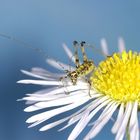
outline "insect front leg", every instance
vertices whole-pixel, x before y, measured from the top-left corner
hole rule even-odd
[[[65,83],[63,82],[66,80],[63,80],[68,78],[70,73],[72,73],[68,70],[65,70],[66,76],[63,76],[58,79],[62,82],[63,85],[66,89],[67,90],[63,92],[65,92],[65,94],[70,94],[67,88],[68,87],[65,87]]]
[[[74,55],[75,59],[75,63],[76,67],[80,66],[78,54],[78,42],[76,41],[74,41],[73,44],[75,50]]]
[[[70,93],[65,85],[64,80],[65,79],[69,77],[67,75],[63,77],[61,77],[58,79],[62,82],[63,86],[64,88],[65,86],[66,92],[64,89],[64,91],[66,95],[70,94]]]
[[[86,42],[82,41],[81,44],[81,49],[83,57],[83,62],[87,62],[88,60],[87,56],[85,52],[85,46]]]

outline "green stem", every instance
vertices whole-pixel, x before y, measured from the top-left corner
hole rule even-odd
[[[126,132],[126,136],[127,140],[131,140],[130,139],[129,127],[127,125]]]

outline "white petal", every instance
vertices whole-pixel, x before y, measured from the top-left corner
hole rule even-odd
[[[139,123],[137,118],[135,129],[136,130],[135,133],[136,131],[135,140],[139,140]]]
[[[30,106],[24,109],[25,112],[31,112],[42,109],[43,108],[41,108],[37,106],[33,105],[31,106]]]
[[[88,108],[91,104],[92,103],[88,104],[79,110],[75,113],[74,113],[71,115],[65,118],[58,121],[54,122],[50,124],[48,124],[40,129],[40,131],[44,131],[56,126],[62,123],[71,118],[71,119],[76,116],[78,116],[78,120],[75,121],[75,122],[79,120],[79,116],[81,118],[83,116],[83,112],[81,112]],[[72,122],[72,124],[68,123],[69,124],[65,126],[68,126],[64,128],[64,127],[58,131],[61,131],[69,126],[73,124]],[[98,100],[100,99],[96,99],[96,101]],[[94,102],[95,101],[91,102],[94,103]]]
[[[122,103],[120,107],[119,111],[116,122],[114,124],[111,130],[113,134],[114,133],[115,135],[115,132],[116,134],[122,122],[124,113],[124,103]]]
[[[101,113],[102,117],[98,117],[100,118],[95,122],[95,124],[85,138],[85,140],[87,140],[95,137],[101,130],[104,126],[110,119],[114,112],[117,108],[118,104],[114,103],[108,110],[104,115],[102,114]]]
[[[48,95],[46,94],[43,95],[45,96],[41,95],[43,96],[35,95],[34,96],[29,94],[28,93],[29,97],[25,97],[21,100],[27,100],[42,101],[48,101],[55,100],[63,98],[67,98],[79,95],[81,98],[81,96],[85,96],[89,94],[88,93],[87,90],[83,89],[79,90],[73,90],[75,91],[71,90],[66,91],[65,88],[59,93],[58,92],[57,94],[58,90],[54,91],[54,93],[52,92],[48,92]],[[93,97],[95,96],[99,96],[95,94],[94,93]],[[68,93],[70,94],[67,94]]]
[[[32,94],[27,94],[26,93],[27,97],[23,97],[22,99],[19,99],[19,101],[25,100],[30,101],[47,101],[56,99],[61,98],[67,96],[71,96],[71,94],[69,95],[64,94],[64,87],[58,88],[60,87],[55,87],[47,89],[46,89],[35,92]]]
[[[31,72],[38,75],[46,77],[50,77],[50,76],[54,78],[58,78],[62,76],[64,76],[64,74],[60,73],[53,73],[47,70],[41,68],[35,67],[31,69]]]
[[[26,101],[25,103],[26,105],[30,105],[36,103],[36,101]],[[19,99],[16,101],[21,101],[23,99]]]
[[[132,140],[136,140],[139,138],[136,138],[136,132],[137,130],[135,129],[139,129],[137,127],[137,122],[138,118],[137,120],[138,115],[137,117],[138,106],[138,102],[136,101],[133,106],[133,107],[130,120],[129,124],[130,138]]]
[[[42,79],[46,80],[48,78],[41,76],[40,76],[36,74],[23,70],[20,71],[25,74],[33,77]],[[49,77],[48,79],[50,79]]]
[[[45,61],[47,61],[47,63],[56,68],[62,71],[69,70],[73,70],[71,71],[75,70],[75,68],[71,66],[55,60],[53,59],[49,59],[49,58]]]
[[[70,49],[69,49],[65,43],[63,43],[63,47],[70,60],[72,60],[75,64],[75,58],[73,54]]]
[[[87,111],[90,112],[91,111],[98,106],[98,105],[107,100],[108,99],[103,97],[99,97],[90,103],[88,105],[83,113]],[[74,116],[73,119],[72,117],[70,121],[69,119],[69,123],[73,122],[73,121],[78,119],[79,118],[80,120],[80,116]]]
[[[62,119],[49,124],[48,124],[41,128],[40,129],[39,131],[45,131],[54,127],[64,122],[70,118],[68,117]]]
[[[44,98],[48,96],[50,97],[56,94],[59,94],[63,92],[64,90],[65,89],[61,90],[61,89],[65,87],[59,87],[61,88],[57,87],[51,87],[53,88],[49,88],[35,92],[31,94],[26,94],[27,96],[34,97],[40,97],[38,98],[43,97],[44,97]]]
[[[99,120],[101,120],[108,112],[109,111],[113,108],[111,107],[115,107],[111,105],[115,102],[113,101],[111,101],[105,108],[104,110],[103,108],[103,111],[98,119]],[[97,119],[96,121],[89,124],[88,126],[95,125],[96,122],[98,122]]]
[[[42,119],[44,120],[37,121],[32,124],[27,127],[29,128],[34,127],[45,121],[46,121],[46,119]]]
[[[40,97],[47,98],[51,97],[52,100],[52,96],[55,95],[56,98],[58,94],[64,93],[65,90],[65,87],[60,87],[56,86],[58,87],[54,87],[42,90],[35,92],[31,94],[27,94],[28,96],[35,97]],[[70,87],[69,90],[71,93]],[[65,94],[62,95],[64,96]]]
[[[127,128],[128,123],[131,113],[132,107],[132,103],[130,102],[131,103],[127,103],[126,108],[124,115],[124,117],[121,123],[121,125],[119,129],[118,130],[117,134],[115,138],[115,140],[123,140],[124,135],[126,131],[126,126]]]
[[[122,37],[120,37],[118,41],[118,46],[119,52],[123,52],[125,49],[125,43]]]
[[[84,126],[83,121],[84,123],[86,119],[89,114],[88,110],[87,112],[85,112],[80,120],[76,126],[73,130],[68,138],[68,140],[73,140],[77,138],[77,137],[81,132],[81,128],[85,127]]]
[[[83,111],[82,113],[80,113],[74,116],[69,120],[68,124],[63,127],[57,131],[61,131],[67,128],[78,121],[79,120],[81,119],[84,113]]]
[[[29,128],[32,127],[33,127],[47,120],[48,119],[50,118],[44,118],[43,120],[37,121],[31,125],[30,124]],[[81,109],[75,113],[71,115],[70,115],[68,119],[76,115],[81,112],[81,111],[85,109],[85,107]],[[67,107],[69,107],[68,105]],[[77,107],[77,106],[76,105],[76,107]],[[59,109],[59,108],[58,107],[58,109]],[[52,117],[53,117],[53,116],[52,115]]]
[[[33,67],[31,70],[32,72],[37,73],[45,73],[45,75],[48,71],[45,69],[38,67]]]
[[[87,87],[83,85],[82,87],[84,87],[82,88],[86,87],[85,89],[81,89],[80,84],[79,86],[75,85],[77,86],[62,87],[58,88],[60,87],[50,88],[46,90],[43,90],[36,92],[33,94],[28,94],[26,95],[30,97],[25,97],[21,99],[17,100],[20,101],[24,100],[29,101],[35,101],[33,102],[38,101],[38,102],[41,101],[46,101],[57,100],[62,98],[66,98],[66,99],[70,97],[71,98],[75,98],[77,96],[77,98],[85,96],[87,96],[89,97],[90,100],[91,97],[88,96],[88,89],[86,89]],[[97,92],[92,90],[92,98],[93,98],[101,96],[101,94],[97,94],[95,93]],[[69,93],[68,95],[65,93]],[[75,97],[73,97],[74,95]]]
[[[89,97],[88,96],[84,97],[86,96],[82,97],[82,95],[80,98],[76,98],[79,96],[77,95],[78,96],[74,96],[62,98],[54,100],[43,102],[36,103],[35,105],[30,106],[24,109],[26,110],[23,111],[28,112],[34,111],[45,108],[58,106],[65,105],[73,103],[78,102],[83,98],[83,99],[87,99],[88,101]]]
[[[65,93],[58,95],[50,95],[50,97],[48,96],[49,97],[45,96],[44,97],[42,96],[34,96],[24,97],[21,99],[17,101],[24,101],[22,100],[28,101],[41,102],[46,102],[54,100],[61,98],[65,97],[64,96],[63,94]]]
[[[83,104],[89,100],[85,99],[78,102],[79,103],[72,104],[62,107],[48,111],[35,115],[29,118],[26,122],[28,123],[32,123],[38,121],[46,119],[44,120],[46,120],[54,116],[64,112],[68,111],[77,107]]]
[[[133,127],[134,126],[137,119],[137,112],[138,106],[138,102],[136,101],[133,106],[133,107],[130,120],[129,127],[130,125],[130,130],[133,129],[131,127]]]
[[[23,97],[22,100],[30,101],[34,101],[38,102],[41,101],[39,102],[43,101],[47,101],[47,98],[39,97],[32,96],[30,97]]]
[[[109,104],[107,103],[111,101],[109,100],[107,100],[102,103],[95,109],[82,121],[80,121],[81,128],[80,126],[76,135],[76,131],[78,127],[77,125],[79,125],[78,123],[75,128],[72,132],[69,137],[70,140],[72,136],[73,137],[74,135],[75,139],[80,133],[80,132],[84,131],[83,130],[91,119],[94,117],[97,112],[107,104]],[[90,112],[88,110],[85,112]]]
[[[63,85],[62,82],[58,81],[60,82],[56,81],[52,81],[40,80],[31,80],[25,79],[27,80],[21,80],[16,83],[29,84],[43,85],[48,85],[50,86],[53,85],[51,86],[60,85],[58,86]]]
[[[57,94],[59,95],[49,95],[48,97],[46,96],[35,96],[25,97],[21,99],[23,100],[38,101],[48,101],[51,100],[49,101],[53,100],[57,100],[62,98],[66,98],[64,99],[68,100],[66,99],[71,100],[71,97],[73,99],[77,99],[78,95],[80,97],[87,96],[88,95],[87,91],[86,93],[81,93],[84,91],[80,90],[82,91],[76,91],[72,93],[70,93],[71,95],[70,96],[65,94],[64,95],[64,91],[61,95]],[[89,99],[91,98],[89,97],[88,97]]]
[[[103,39],[105,38],[101,39],[101,47],[103,52],[107,57],[109,54],[107,43],[105,39]]]
[[[67,125],[60,129],[58,130],[61,131],[65,129],[76,122],[82,117],[83,113],[85,113],[87,111],[91,111],[93,109],[103,101],[103,99],[106,100],[106,98],[100,97],[102,98],[98,98],[93,101],[85,106],[77,112],[77,116],[76,113],[69,121]]]

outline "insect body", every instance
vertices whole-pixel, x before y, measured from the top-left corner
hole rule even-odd
[[[96,67],[95,66],[93,60],[89,60],[87,57],[86,52],[85,54],[85,49],[86,43],[84,41],[79,44],[77,41],[74,41],[73,44],[75,50],[74,53],[75,61],[76,69],[73,71],[65,70],[66,72],[66,76],[60,78],[61,82],[64,78],[70,78],[71,81],[73,85],[76,85],[78,78],[84,77],[84,79],[89,83],[89,87],[91,85],[90,82],[86,76],[91,73],[91,72],[95,70]],[[48,57],[44,51],[38,48],[33,47],[22,41],[10,36],[3,34],[0,33],[0,36],[14,41],[23,45],[24,46],[25,46],[38,51],[44,55],[42,56]],[[79,61],[78,51],[78,47],[80,47],[82,53],[83,59],[83,61],[81,65]],[[88,46],[91,47],[93,50],[94,46],[93,46]],[[89,91],[89,96],[91,96],[90,93]]]
[[[94,71],[95,67],[93,60],[89,60],[86,55],[84,48],[85,46],[85,42],[81,42],[80,44],[81,50],[83,57],[83,62],[84,63],[80,64],[78,56],[78,47],[79,45],[77,41],[75,41],[74,40],[73,45],[75,49],[74,58],[75,56],[75,62],[76,68],[75,70],[71,72],[72,71],[67,71],[67,75],[65,77],[61,77],[60,80],[62,80],[64,78],[70,78],[71,81],[73,85],[76,85],[77,81],[78,78],[81,77],[87,76],[89,74],[93,71]],[[90,82],[89,80],[85,78],[85,79],[89,84],[90,86]]]
[[[86,76],[87,75],[93,71],[95,67],[93,63],[93,61],[89,61],[85,62],[77,67],[75,71],[69,72],[67,76],[68,77],[70,78],[72,83],[74,84],[72,85],[76,85],[76,84],[78,77]]]

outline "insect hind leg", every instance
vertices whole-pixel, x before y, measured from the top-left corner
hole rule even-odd
[[[81,49],[83,57],[83,62],[87,62],[88,60],[87,56],[85,52],[85,46],[86,42],[84,41],[82,41],[81,44]]]
[[[88,93],[89,97],[93,97],[91,95],[90,89],[91,91],[91,81],[90,83],[89,79],[85,78],[87,79],[85,79],[89,85],[89,88]]]

